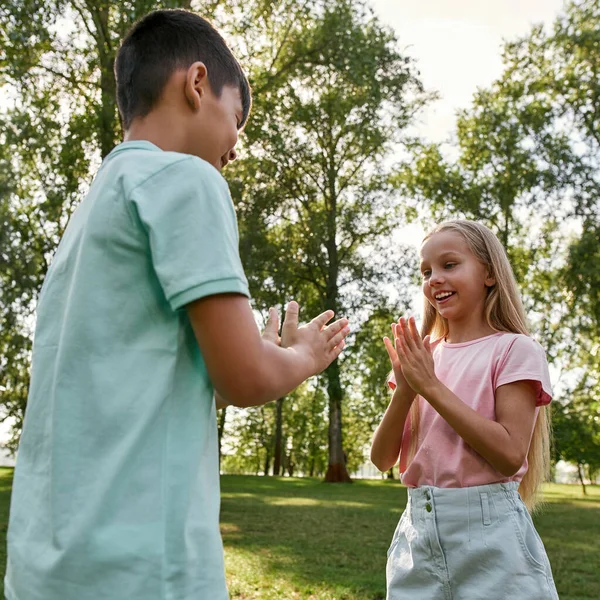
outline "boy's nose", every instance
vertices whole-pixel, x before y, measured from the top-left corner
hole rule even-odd
[[[228,160],[229,162],[233,161],[237,158],[237,154],[235,150],[235,149],[232,148],[229,152],[228,156]]]

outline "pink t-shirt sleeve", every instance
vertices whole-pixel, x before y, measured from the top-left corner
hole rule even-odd
[[[497,366],[495,389],[502,385],[527,380],[534,382],[536,386],[536,406],[543,406],[549,404],[552,398],[552,393],[548,365],[544,350],[534,339],[524,335],[518,335],[511,342]]]
[[[394,391],[397,386],[397,385],[394,373],[392,372],[387,379],[387,383],[390,389]]]

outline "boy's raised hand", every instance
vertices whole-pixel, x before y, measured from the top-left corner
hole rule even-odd
[[[277,310],[273,307],[269,308],[269,313],[267,321],[264,329],[262,333],[262,338],[271,342],[279,346],[281,343],[281,339],[279,335],[279,316]]]
[[[187,312],[205,365],[214,386],[224,403],[239,406],[254,406],[283,397],[308,378],[324,370],[342,352],[345,337],[349,334],[348,319],[342,318],[327,326],[333,315],[333,311],[326,311],[307,324],[298,327],[298,304],[291,301],[286,310],[286,319],[282,331],[281,347],[277,336],[278,316],[273,309],[261,337],[248,298],[240,294],[219,294],[199,299],[187,305]]]
[[[297,302],[291,300],[287,305],[281,338],[281,346],[295,351],[307,362],[310,371],[314,374],[319,373],[329,366],[339,355],[345,346],[345,339],[350,331],[347,318],[341,318],[327,326],[327,323],[334,317],[334,312],[330,310],[325,311],[303,326],[299,326],[299,306]]]

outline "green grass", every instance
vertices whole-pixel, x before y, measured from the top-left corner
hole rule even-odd
[[[398,482],[374,480],[355,481],[352,485],[327,485],[315,479],[286,479],[238,476],[223,476],[221,525],[225,547],[227,576],[232,600],[383,600],[385,596],[385,567],[386,553],[392,534],[406,501],[406,490]],[[546,507],[534,520],[547,548],[561,600],[597,600],[600,596],[600,487],[591,485],[585,498],[580,487],[550,484],[545,488]],[[0,513],[1,533],[5,538],[12,470],[0,469]],[[4,565],[6,558],[4,539],[0,547],[0,559]]]
[[[376,600],[385,598],[385,571],[386,553],[395,527],[406,502],[406,489],[397,482],[378,480],[359,480],[350,485],[328,485],[314,479],[278,479],[257,477],[225,476],[222,480],[222,502],[221,519],[226,558],[227,577],[232,600],[285,600],[289,599],[318,600]],[[561,600],[598,600],[600,596],[600,486],[588,487],[589,496],[584,497],[579,486],[549,484],[545,489],[546,507],[534,520],[547,549]]]

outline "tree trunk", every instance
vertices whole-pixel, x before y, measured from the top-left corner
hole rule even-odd
[[[394,479],[393,467],[387,471],[386,476],[387,479]]]
[[[577,462],[578,474],[579,478],[583,491],[583,495],[587,495],[587,491],[585,485],[583,473],[581,464]]]
[[[116,143],[118,126],[116,96],[116,82],[114,72],[115,50],[109,32],[109,2],[102,2],[95,8],[89,9],[96,28],[95,34],[100,68],[100,82],[101,98],[98,115],[98,129],[101,154],[102,159],[108,155]]]
[[[269,475],[270,467],[270,459],[271,457],[269,445],[268,443],[266,446],[265,444],[265,456],[264,471],[264,475],[267,476]]]
[[[325,478],[326,482],[337,483],[335,482],[351,483],[351,479],[346,468],[346,462],[342,444],[342,416],[341,409],[342,393],[340,381],[339,366],[337,359],[327,369],[329,403],[329,460],[328,469]]]
[[[284,398],[279,398],[276,403],[276,417],[275,436],[274,451],[273,474],[274,476],[278,476],[282,474],[282,450],[283,452],[282,443],[282,411]]]
[[[340,377],[339,363],[337,359],[326,369],[328,386],[329,408],[329,458],[328,467],[325,478],[326,482],[338,482],[351,483],[346,466],[346,458],[343,450],[342,423],[342,391]],[[339,273],[339,260],[337,242],[337,204],[338,192],[336,188],[336,182],[337,172],[331,167],[334,163],[332,148],[331,160],[327,175],[328,183],[328,190],[327,237],[326,244],[328,259],[328,268],[326,290],[326,304],[325,308],[333,310],[337,318],[339,295],[338,281]]]
[[[220,410],[220,414],[218,416],[218,447],[219,465],[221,461],[222,449],[222,440],[226,419],[226,413],[227,407],[225,407]]]

